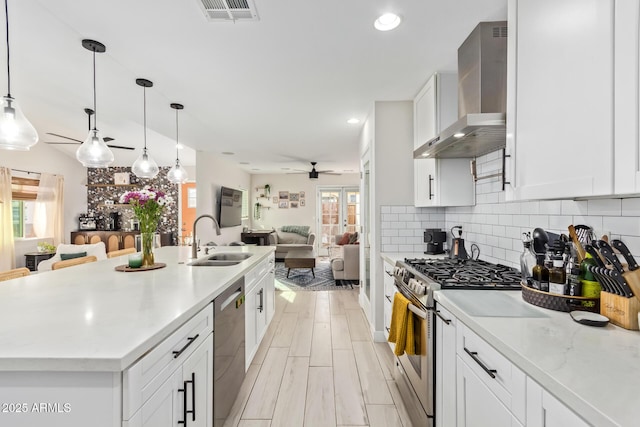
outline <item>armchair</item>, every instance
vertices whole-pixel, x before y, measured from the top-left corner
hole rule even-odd
[[[347,244],[342,246],[342,251],[343,249],[342,257],[337,257],[331,260],[331,267],[334,278],[338,284],[349,284],[352,288],[354,281],[357,285],[359,281],[359,270],[360,256],[359,258],[360,245],[356,244]]]

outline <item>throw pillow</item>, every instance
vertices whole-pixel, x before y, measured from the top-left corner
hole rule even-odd
[[[349,243],[350,239],[351,233],[347,232],[345,232],[342,237],[337,243],[339,245],[344,245]]]
[[[78,253],[74,253],[60,254],[60,257],[62,261],[66,260],[83,257],[87,256],[87,252],[80,252]]]
[[[355,233],[351,234],[348,244],[355,244],[358,240],[358,232],[353,232]]]
[[[308,237],[310,232],[309,231],[310,227],[308,226],[286,225],[281,227],[281,231],[284,232],[295,233],[305,237]]]

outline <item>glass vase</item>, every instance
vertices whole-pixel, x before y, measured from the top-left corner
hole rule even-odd
[[[142,256],[142,267],[149,267],[154,265],[154,240],[155,232],[141,232]]]

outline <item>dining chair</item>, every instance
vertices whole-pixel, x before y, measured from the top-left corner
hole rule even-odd
[[[54,270],[70,267],[78,265],[92,262],[96,262],[97,260],[96,256],[83,256],[85,257],[74,258],[53,263],[51,269]]]
[[[136,249],[132,247],[130,248],[112,251],[107,253],[107,258],[112,258],[120,256],[129,254],[136,253]]]
[[[26,276],[30,275],[30,270],[25,267],[21,267],[23,268],[18,268],[6,271],[0,272],[0,281],[4,281],[12,279]]]

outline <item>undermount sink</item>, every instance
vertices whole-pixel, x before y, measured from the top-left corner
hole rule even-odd
[[[239,262],[243,260],[247,259],[254,254],[248,253],[218,253],[206,258],[209,260],[216,260],[233,261],[237,261]]]
[[[243,261],[241,260],[204,260],[200,261],[196,261],[190,264],[192,266],[229,266],[238,264]]]
[[[205,259],[201,260],[197,260],[188,265],[195,266],[230,266],[238,264],[252,256],[254,254],[248,253],[218,253],[213,255],[212,255]]]

